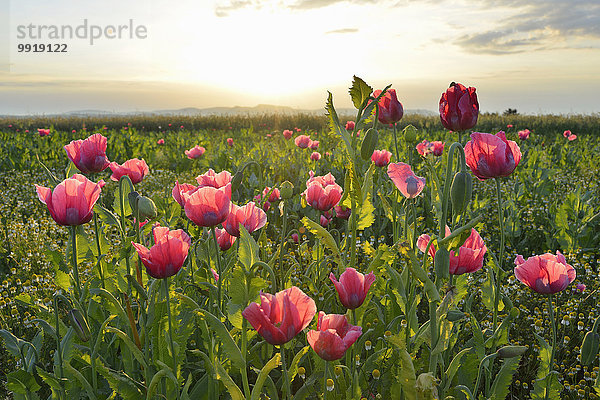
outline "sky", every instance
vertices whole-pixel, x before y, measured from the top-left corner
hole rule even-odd
[[[501,112],[509,107],[528,114],[579,114],[600,112],[600,2],[596,0],[245,0],[124,0],[82,1],[0,0],[0,114],[46,114],[90,109],[123,112],[193,107],[204,108],[270,104],[305,109],[321,109],[330,90],[338,107],[352,107],[347,91],[355,74],[377,89],[392,84],[405,108],[437,111],[440,95],[453,80],[476,88],[481,112]],[[61,49],[66,45],[66,52],[18,52],[26,46],[43,45]]]

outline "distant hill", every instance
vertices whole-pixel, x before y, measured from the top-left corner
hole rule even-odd
[[[242,115],[273,114],[280,114],[289,115],[300,114],[321,115],[325,113],[325,109],[298,109],[286,106],[260,104],[253,107],[245,107],[241,106],[227,107],[197,108],[193,107],[147,111],[117,112],[113,111],[89,109],[85,110],[77,110],[63,113],[53,114],[47,114],[46,116],[96,117],[109,116],[146,115],[150,116],[155,115],[192,116],[227,115],[237,116]],[[429,116],[436,115],[433,111],[421,109],[408,109],[404,111],[406,115],[417,114]],[[356,110],[351,108],[337,108],[338,115],[351,116],[356,116]]]

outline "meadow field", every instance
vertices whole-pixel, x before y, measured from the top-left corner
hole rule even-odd
[[[355,79],[351,93],[358,115],[337,115],[330,98],[322,115],[256,115],[240,117],[133,116],[82,118],[0,118],[0,336],[1,395],[17,399],[489,399],[595,399],[600,396],[599,349],[600,177],[600,115],[513,115],[479,114],[475,125],[459,132],[446,129],[438,116],[405,115],[390,123],[383,119],[386,93],[372,93],[364,82]],[[97,141],[87,155],[83,141],[64,151],[67,144],[92,137]]]

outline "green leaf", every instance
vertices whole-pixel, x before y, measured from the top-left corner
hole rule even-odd
[[[371,87],[359,77],[353,75],[353,80],[351,88],[349,89],[349,93],[352,99],[355,108],[360,109],[365,100],[369,98],[374,89]]]
[[[220,363],[221,362],[217,362],[215,366],[214,364],[216,378],[220,380],[224,385],[228,391],[231,396],[232,400],[245,400],[242,392]]]
[[[551,371],[546,377],[536,380],[531,395],[531,400],[560,400],[561,398],[560,394],[561,394],[563,388],[562,384],[558,381],[558,373],[555,371]]]
[[[350,135],[345,128],[341,126],[338,116],[333,104],[333,97],[331,93],[332,92],[328,92],[328,99],[326,103],[326,107],[327,115],[329,119],[329,127],[331,133],[338,136],[345,142],[348,153],[351,159],[354,159],[354,150],[352,146],[352,139]]]
[[[85,389],[89,399],[92,400],[96,399],[93,388],[87,380],[78,370],[74,368],[68,362],[64,362],[65,371],[75,377],[80,384]]]
[[[7,375],[8,380],[7,384],[7,388],[12,391],[16,393],[25,395],[29,393],[38,391],[41,387],[36,381],[33,375],[21,369],[15,371],[8,374]]]
[[[96,369],[108,382],[111,388],[125,400],[139,400],[143,398],[143,395],[133,380],[127,376],[123,374],[109,370],[98,358],[96,361]]]
[[[460,351],[453,359],[447,369],[445,373],[446,384],[445,385],[444,391],[448,391],[451,385],[453,379],[459,368],[461,364],[462,357],[466,354],[471,351],[471,348],[467,348]]]
[[[36,371],[38,375],[42,378],[45,383],[50,386],[52,394],[52,399],[59,398],[59,394],[60,394],[62,390],[60,382],[56,376],[36,366]]]
[[[96,212],[100,218],[104,223],[118,227],[121,232],[123,231],[119,218],[112,212],[101,205],[96,203],[94,207],[94,212]]]
[[[254,239],[247,231],[241,223],[239,227],[240,232],[238,257],[240,262],[243,264],[246,270],[250,270],[252,266],[255,262],[260,261],[259,253],[259,249],[258,245]]]
[[[19,358],[21,357],[20,348],[20,343],[22,340],[18,338],[10,332],[1,328],[0,332],[0,336],[4,339],[5,345],[8,351],[15,357]]]
[[[300,362],[305,354],[310,350],[310,346],[308,345],[297,352],[288,368],[288,373],[290,381],[293,381],[295,377],[297,374],[298,367]]]
[[[69,161],[69,162],[66,168],[65,169],[65,177],[66,179],[71,178],[74,174],[79,173],[78,169],[77,168],[72,161]]]
[[[336,262],[339,266],[343,267],[345,266],[342,260],[340,251],[335,240],[331,234],[324,228],[307,217],[304,217],[301,221],[306,229],[310,232],[316,235],[320,238],[322,242],[333,254],[334,258]]]
[[[66,292],[70,292],[71,286],[71,280],[70,276],[66,273],[60,270],[56,270],[56,274],[55,277],[54,282],[58,287],[62,289]]]
[[[198,308],[196,311],[197,316],[206,321],[214,332],[219,338],[224,349],[225,353],[233,365],[240,369],[246,368],[246,364],[239,348],[230,333],[220,320],[212,314],[207,311]]]
[[[496,376],[493,383],[491,389],[492,393],[491,400],[503,400],[507,397],[510,385],[512,381],[513,374],[516,372],[521,356],[509,358],[503,360],[502,366]]]
[[[155,373],[148,387],[146,399],[148,400],[153,399],[154,391],[161,379],[165,377],[169,378],[175,384],[176,390],[179,390],[179,385],[177,380],[170,368],[165,366],[162,369]]]
[[[396,335],[388,339],[396,348],[400,357],[400,361],[398,377],[404,391],[405,399],[410,400],[417,400],[416,383],[416,376],[414,366],[410,355],[406,349],[406,345],[401,337]]]
[[[143,354],[137,346],[133,342],[129,337],[129,336],[122,331],[116,328],[109,326],[105,328],[106,331],[114,333],[118,336],[129,349],[138,362],[139,362],[144,369],[147,369],[148,367],[147,363]]]
[[[375,211],[375,207],[373,205],[371,201],[371,194],[367,192],[366,198],[363,202],[359,210],[358,218],[357,223],[357,230],[363,230],[370,227],[374,223],[375,219],[373,212]]]
[[[276,353],[263,367],[257,377],[256,382],[252,390],[251,395],[251,400],[259,400],[263,385],[271,370],[279,366],[281,362],[281,353]]]
[[[540,362],[538,368],[537,375],[537,379],[545,379],[551,371],[550,361],[552,349],[550,345],[546,342],[544,338],[535,333],[534,335],[538,341],[540,349],[539,358],[540,356]]]

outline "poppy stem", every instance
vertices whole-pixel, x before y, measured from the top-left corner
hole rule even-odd
[[[59,385],[61,388],[61,392],[65,393],[62,385],[62,380],[64,376],[63,367],[61,347],[60,324],[59,311],[58,302],[58,298],[55,294],[54,299],[54,309],[55,313],[56,331],[56,338],[58,362],[59,378],[60,378]]]
[[[178,365],[176,356],[175,351],[173,336],[172,320],[170,304],[170,296],[169,279],[168,277],[164,279],[165,296],[167,305],[167,310],[169,330],[169,338],[171,353],[173,360],[173,372],[176,377],[177,375],[177,365]],[[181,398],[179,392],[179,387],[176,387],[177,399]]]
[[[395,153],[396,161],[397,162],[399,162],[399,154],[397,136],[397,128],[396,123],[394,123],[393,130],[394,139],[395,147],[396,155]]]
[[[550,373],[553,369],[554,361],[556,346],[556,340],[557,336],[555,319],[554,315],[553,298],[553,294],[548,294],[548,303],[550,315],[551,324],[553,337],[551,354],[549,366]]]
[[[222,281],[223,279],[220,259],[219,248],[216,236],[215,227],[211,226],[211,230],[213,238],[215,250],[215,254],[216,264],[219,276],[219,278],[217,282],[217,286],[218,298],[217,300],[218,308],[221,314],[222,306]]]
[[[81,288],[78,270],[77,255],[77,239],[76,226],[71,226],[71,237],[72,263],[73,273],[75,282],[77,289],[77,299],[79,300],[82,293]]]
[[[503,269],[502,268],[504,253],[505,240],[505,236],[503,212],[500,181],[499,178],[495,178],[497,195],[498,211],[498,218],[500,233],[500,240],[501,238],[499,253],[496,278],[496,285],[494,293],[493,327],[494,331],[497,327],[497,322],[498,310],[500,295],[500,287]],[[495,351],[495,345],[494,348]]]
[[[99,236],[100,235],[99,230],[98,224],[97,213],[94,213],[93,216],[95,228],[95,237],[98,254],[98,270],[100,275],[102,288],[105,289],[105,282],[101,259],[101,252],[102,254]]]
[[[323,394],[323,398],[326,399],[327,399],[328,395],[327,396],[328,388],[327,390],[328,372],[329,362],[327,361],[325,361],[324,378],[324,383],[323,390],[324,390]]]
[[[285,240],[287,236],[287,207],[286,200],[284,200],[282,210],[283,225],[282,229],[280,246],[279,263],[280,273],[282,273],[281,283],[281,287],[284,288],[285,286],[285,281],[286,273],[283,264],[283,256],[285,245]],[[273,282],[273,288],[276,293],[277,291],[277,282]]]
[[[281,358],[283,378],[284,382],[283,386],[282,391],[284,391],[283,396],[284,399],[289,399],[291,396],[291,392],[290,385],[287,368],[285,357],[285,345],[281,343],[280,348]]]

